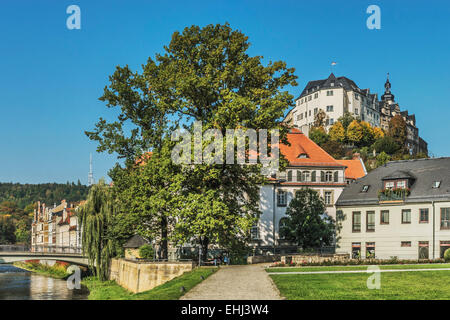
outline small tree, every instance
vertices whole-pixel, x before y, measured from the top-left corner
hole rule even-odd
[[[154,259],[154,251],[153,247],[149,244],[143,244],[139,249],[139,254],[140,258],[150,260],[150,259]]]
[[[329,137],[325,131],[326,130],[322,127],[312,127],[310,130],[309,134],[309,138],[313,141],[320,146],[326,143],[329,139]]]
[[[287,240],[295,243],[303,249],[310,248],[319,247],[332,244],[335,234],[336,225],[333,219],[325,213],[325,205],[323,200],[316,191],[306,188],[296,192],[294,199],[290,203],[286,211],[287,217],[283,226],[280,230],[281,237]]]
[[[406,128],[406,123],[402,116],[400,115],[396,115],[390,120],[389,125],[389,136],[391,136],[397,142],[398,146],[399,144],[402,148],[405,144],[406,139],[407,135]]]
[[[363,128],[357,120],[353,120],[350,124],[347,129],[347,137],[349,141],[354,143],[358,145],[360,144],[361,140],[363,137]]]
[[[327,116],[324,110],[320,109],[316,115],[315,114],[314,121],[314,127],[323,127],[325,123]]]

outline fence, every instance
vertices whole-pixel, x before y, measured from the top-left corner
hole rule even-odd
[[[19,252],[17,251],[23,252],[30,251],[30,247],[27,245],[0,245],[0,252]]]

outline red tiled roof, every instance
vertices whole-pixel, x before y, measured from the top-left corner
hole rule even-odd
[[[338,162],[331,156],[314,142],[305,135],[299,130],[294,128],[288,133],[287,138],[290,144],[290,146],[284,144],[280,144],[280,151],[289,162],[290,166],[319,166],[342,167],[343,165]],[[298,158],[302,154],[307,156],[304,158]]]
[[[345,177],[348,179],[357,179],[362,177],[366,175],[363,165],[360,159],[358,157],[357,159],[347,160],[335,160],[338,162],[343,165],[347,166],[346,170],[345,171]]]

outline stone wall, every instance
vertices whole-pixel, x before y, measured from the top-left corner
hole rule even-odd
[[[351,257],[347,254],[338,254],[310,255],[301,254],[297,254],[293,255],[281,256],[281,263],[288,264],[292,262],[297,264],[306,263],[320,263],[324,261],[340,261],[347,260]]]
[[[277,254],[278,255],[267,255],[251,256],[247,257],[247,262],[248,264],[252,264],[263,263],[280,261],[281,257],[281,256]]]
[[[126,289],[135,293],[137,293],[149,290],[164,283],[193,269],[194,265],[192,262],[146,262],[132,261],[124,259],[112,259],[110,270],[110,280],[115,280],[120,285]]]

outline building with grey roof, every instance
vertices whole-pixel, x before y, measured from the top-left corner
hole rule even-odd
[[[372,257],[388,259],[394,256],[405,259],[433,259],[442,257],[445,250],[450,247],[450,158],[437,158],[399,161],[390,162],[369,172],[366,176],[349,185],[341,194],[336,203],[337,212],[341,212],[344,217],[340,234],[339,251],[343,253],[351,253],[355,257]]]

